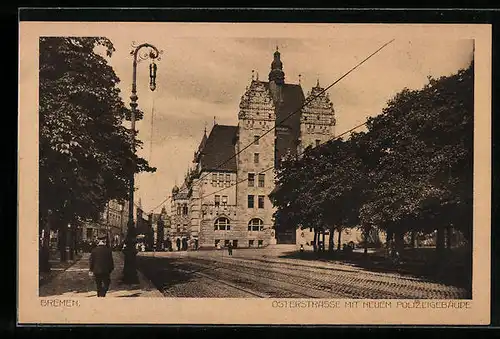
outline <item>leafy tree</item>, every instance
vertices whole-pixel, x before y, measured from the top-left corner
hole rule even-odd
[[[120,81],[104,56],[98,53],[97,49],[104,49],[107,57],[111,57],[114,50],[113,44],[107,38],[97,37],[42,37],[39,43],[39,118],[40,130],[39,135],[40,221],[42,226],[49,218],[53,228],[60,230],[62,261],[64,257],[66,224],[86,220],[97,220],[107,201],[114,199],[121,201],[128,199],[129,178],[133,172],[154,171],[144,159],[137,157],[132,145],[132,136],[129,129],[123,126],[123,121],[130,117],[131,111],[126,108],[117,85]],[[134,134],[136,148],[142,144]],[[138,112],[139,120],[143,113]]]
[[[372,229],[385,230],[391,240],[395,234],[396,246],[402,246],[404,233],[411,232],[429,233],[438,230],[438,248],[443,248],[444,231],[452,226],[462,232],[469,241],[472,235],[473,118],[474,66],[472,62],[469,67],[450,76],[437,79],[429,78],[429,83],[420,90],[404,89],[388,102],[380,115],[367,119],[368,132],[354,133],[347,141],[335,140],[313,149],[308,148],[300,158],[285,159],[277,171],[276,188],[270,196],[277,209],[278,223],[293,225],[314,225],[315,231],[337,228],[359,226],[363,231],[366,239]]]
[[[361,208],[361,218],[364,223],[378,226],[388,231],[389,239],[392,233],[396,233],[396,242],[400,241],[404,233],[417,230],[427,232],[438,230],[438,248],[442,247],[444,228],[451,225],[462,231],[470,241],[472,222],[472,196],[473,124],[473,86],[474,82],[473,63],[465,70],[461,70],[452,76],[435,79],[429,78],[429,83],[421,90],[404,90],[388,103],[381,115],[369,119],[367,126],[369,130],[360,141],[365,147],[364,161],[370,181],[365,203]]]
[[[277,174],[277,189],[269,196],[278,208],[276,213],[280,216],[279,220],[290,225],[315,228],[315,245],[318,233],[324,234],[326,229],[330,231],[330,244],[329,249],[333,251],[333,233],[336,228],[340,233],[343,227],[351,227],[357,224],[358,220],[357,202],[361,196],[363,178],[361,161],[357,157],[352,143],[337,139],[315,148],[307,148],[300,158],[296,159],[285,160]]]

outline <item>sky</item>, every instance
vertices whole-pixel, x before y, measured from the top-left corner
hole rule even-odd
[[[174,184],[180,185],[189,166],[192,166],[193,154],[201,139],[205,126],[209,134],[215,120],[219,124],[236,125],[240,99],[251,80],[253,69],[262,81],[267,79],[276,45],[280,50],[286,83],[299,83],[299,73],[305,95],[319,81],[321,86],[326,87],[335,81],[357,64],[391,39],[390,34],[376,36],[337,34],[318,37],[299,34],[295,37],[256,34],[255,38],[247,33],[241,36],[209,34],[211,27],[207,25],[201,34],[176,35],[165,26],[152,27],[154,34],[145,34],[139,29],[132,32],[116,29],[103,34],[113,42],[116,52],[108,59],[121,81],[119,85],[124,102],[129,106],[132,75],[132,43],[151,43],[164,52],[158,62],[157,87],[153,93],[149,89],[149,60],[139,62],[137,70],[137,90],[139,108],[144,112],[144,119],[136,124],[143,146],[138,153],[158,169],[154,174],[143,173],[136,176],[135,202],[140,201],[146,212],[157,206],[156,213],[162,208],[158,205],[168,197]],[[468,66],[473,54],[473,39],[412,38],[399,36],[394,41],[336,84],[328,91],[336,112],[336,135],[366,121],[367,117],[379,114],[389,99],[404,88],[418,89],[424,86],[428,76],[436,77],[450,75]],[[166,206],[169,211],[169,201]]]

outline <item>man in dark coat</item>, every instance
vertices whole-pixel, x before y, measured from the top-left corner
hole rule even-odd
[[[89,265],[89,270],[93,275],[95,279],[97,290],[97,297],[105,297],[110,285],[110,275],[114,268],[114,264],[111,250],[106,244],[106,237],[100,237],[97,246],[93,249],[90,256]]]

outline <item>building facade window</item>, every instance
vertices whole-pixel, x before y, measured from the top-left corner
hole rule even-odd
[[[179,204],[177,204],[177,215],[181,215],[181,205]]]
[[[263,195],[259,195],[258,198],[258,208],[264,208],[264,197]]]
[[[260,136],[256,135],[254,137],[254,143],[255,145],[259,145],[259,137]]]
[[[249,240],[249,247],[253,247],[254,245],[254,240]]]
[[[212,176],[212,185],[215,187],[217,184],[217,174],[213,173]]]
[[[225,175],[226,179],[226,183],[229,185],[231,181],[231,175],[229,174],[227,174]]]
[[[262,247],[263,245],[263,240],[258,240],[258,247]]]
[[[226,230],[230,230],[230,224],[229,219],[228,219],[224,217],[221,217],[217,219],[214,224],[214,230],[220,230],[224,231]]]
[[[225,206],[226,206],[228,201],[228,197],[224,195],[222,197],[222,205]]]
[[[183,215],[187,215],[188,213],[188,207],[186,203],[184,205],[183,203],[182,209],[182,213]]]
[[[259,163],[259,153],[254,153],[254,163],[257,164]]]
[[[320,145],[320,140],[318,139],[315,140],[315,145],[318,146]]]
[[[255,174],[253,173],[248,173],[248,187],[254,187],[255,181]]]
[[[264,224],[262,220],[258,218],[254,218],[252,219],[251,219],[248,225],[248,231],[263,231],[263,224]]]
[[[258,187],[265,187],[265,174],[259,174],[258,177]]]
[[[220,195],[215,195],[215,201],[214,199],[215,205],[215,207],[219,207],[220,205]]]
[[[252,195],[248,195],[248,208],[254,208],[254,196]]]
[[[218,245],[219,247],[220,239],[215,239],[215,246],[217,249]]]

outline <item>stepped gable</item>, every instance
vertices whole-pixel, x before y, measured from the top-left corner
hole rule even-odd
[[[184,182],[183,184],[176,195],[175,196],[175,200],[184,200],[189,199],[189,192],[188,188]]]
[[[309,91],[307,95],[308,105],[305,106],[303,110],[303,116],[302,120],[305,122],[307,117],[313,115],[318,115],[318,114],[332,117],[332,122],[335,126],[335,119],[334,117],[335,111],[333,107],[333,104],[330,99],[328,92],[324,91],[324,87],[321,87],[318,79],[316,86],[312,88],[310,92]]]
[[[237,132],[237,126],[220,125],[216,124],[212,129],[203,149],[200,162],[202,171],[224,171],[237,172],[235,152],[235,144]]]

